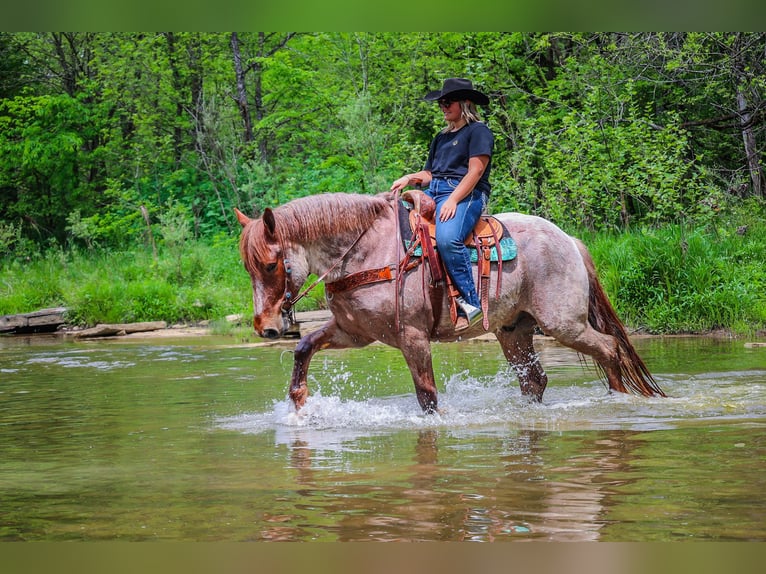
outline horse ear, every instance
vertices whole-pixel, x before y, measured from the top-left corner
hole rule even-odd
[[[252,220],[249,218],[239,210],[236,208],[234,208],[238,222],[244,227],[245,226]]]
[[[265,227],[268,232],[271,236],[275,235],[276,229],[276,223],[272,209],[267,207],[264,211],[262,218]]]

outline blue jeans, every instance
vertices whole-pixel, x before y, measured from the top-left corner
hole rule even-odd
[[[458,204],[455,215],[447,221],[440,221],[439,216],[441,207],[458,184],[460,180],[451,178],[434,178],[425,193],[434,199],[436,204],[436,240],[437,248],[455,287],[469,304],[479,307],[480,302],[474,282],[469,251],[463,243],[471,232],[478,221],[486,204],[486,195],[475,189]]]

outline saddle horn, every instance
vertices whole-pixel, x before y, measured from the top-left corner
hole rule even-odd
[[[436,205],[434,200],[423,192],[419,190],[407,190],[402,194],[401,198],[411,203],[412,203],[416,212],[420,213],[421,217],[427,221],[433,222],[435,218]]]

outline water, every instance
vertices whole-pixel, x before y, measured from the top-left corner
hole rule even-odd
[[[302,414],[296,416],[285,396],[292,366],[291,347],[255,347],[212,338],[178,340],[138,339],[80,343],[0,337],[0,540],[284,540],[297,541],[396,540],[593,540],[616,541],[720,540],[766,540],[766,348],[747,349],[741,341],[692,338],[638,339],[636,345],[669,399],[607,394],[592,367],[583,365],[576,354],[542,339],[537,345],[551,380],[542,405],[526,402],[496,343],[479,342],[434,346],[441,412],[434,416],[421,415],[406,366],[397,351],[380,345],[358,350],[321,352],[315,357],[309,377],[311,396]]]

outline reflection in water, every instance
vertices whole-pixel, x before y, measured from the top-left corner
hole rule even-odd
[[[369,482],[365,472],[351,478],[330,480],[324,464],[314,465],[312,458],[317,453],[307,441],[296,439],[290,446],[290,461],[305,505],[317,507],[337,525],[332,529],[341,541],[388,540],[452,540],[491,541],[507,539],[540,539],[558,541],[598,540],[603,524],[605,489],[625,481],[609,479],[612,473],[630,468],[629,453],[633,445],[626,431],[601,432],[585,441],[581,436],[560,454],[550,452],[549,433],[531,430],[507,433],[466,433],[458,437],[447,431],[431,429],[418,431],[414,440],[411,464],[398,468],[391,480]],[[302,533],[283,526],[262,531],[263,538],[299,540]],[[490,469],[482,454],[473,454],[477,442],[500,453],[498,467]],[[552,454],[558,463],[550,465]],[[440,448],[447,453],[440,457]]]
[[[74,344],[10,345],[0,339],[0,540],[479,540],[766,540],[766,373],[763,356],[734,345],[647,341],[642,351],[670,399],[652,399],[608,394],[591,370],[583,370],[576,355],[542,342],[541,353],[552,378],[543,405],[523,399],[495,344],[436,345],[442,411],[433,417],[420,414],[406,369],[396,351],[381,348],[326,354],[314,373],[312,396],[300,416],[293,412],[284,390],[292,366],[279,349],[249,349],[219,346]]]

